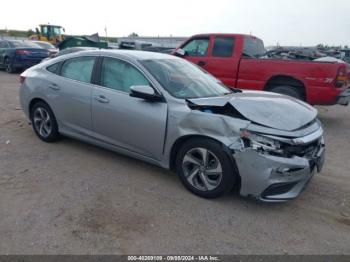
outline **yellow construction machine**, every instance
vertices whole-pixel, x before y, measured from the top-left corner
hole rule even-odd
[[[29,39],[32,40],[45,41],[50,43],[54,45],[56,45],[63,41],[64,39],[63,32],[66,30],[61,26],[54,25],[48,24],[41,24],[40,26],[39,24],[40,30],[36,27],[36,34],[29,36]]]

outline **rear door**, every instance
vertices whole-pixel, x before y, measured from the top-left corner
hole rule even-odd
[[[162,155],[165,135],[167,116],[167,104],[164,102],[153,102],[129,96],[131,86],[138,85],[152,85],[145,75],[137,68],[128,62],[120,59],[108,57],[101,58],[99,69],[100,73],[97,81],[98,85],[93,86],[92,95],[92,122],[94,134],[98,139],[108,143],[144,156],[159,160]]]
[[[221,80],[226,86],[231,87],[235,87],[236,81],[237,71],[239,67],[240,57],[237,57],[234,52],[235,48],[236,39],[232,36],[213,36],[213,44],[209,53],[210,57],[206,64],[205,69],[217,78]]]
[[[84,56],[65,60],[62,64],[58,63],[45,68],[51,73],[45,80],[49,102],[52,107],[57,119],[60,123],[60,126],[68,132],[83,134],[91,133],[91,98],[92,86],[91,82],[93,69],[96,58],[92,56]]]

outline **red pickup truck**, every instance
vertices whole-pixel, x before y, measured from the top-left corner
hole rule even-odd
[[[174,55],[180,56],[202,67],[207,71],[222,81],[226,86],[244,89],[262,90],[286,94],[301,99],[313,105],[331,105],[335,104],[348,105],[350,100],[349,77],[349,66],[345,63],[273,59],[266,57],[266,50],[262,41],[258,38],[250,35],[234,34],[205,34],[194,36],[188,39],[173,52]]]

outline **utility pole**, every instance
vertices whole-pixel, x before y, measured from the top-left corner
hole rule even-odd
[[[107,28],[106,25],[104,29],[105,33],[106,42],[108,42],[107,33]]]

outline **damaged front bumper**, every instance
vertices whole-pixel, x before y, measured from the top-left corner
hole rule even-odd
[[[336,104],[347,106],[349,104],[350,100],[350,88],[347,89],[338,95]]]
[[[277,156],[264,152],[260,152],[251,148],[246,148],[240,151],[236,151],[233,155],[241,178],[241,184],[240,195],[248,197],[252,197],[265,202],[281,202],[296,198],[301,193],[315,173],[320,172],[323,166],[325,157],[325,149],[322,135],[317,138],[318,144],[315,148],[312,153],[307,156],[291,156],[287,157],[281,156]]]

